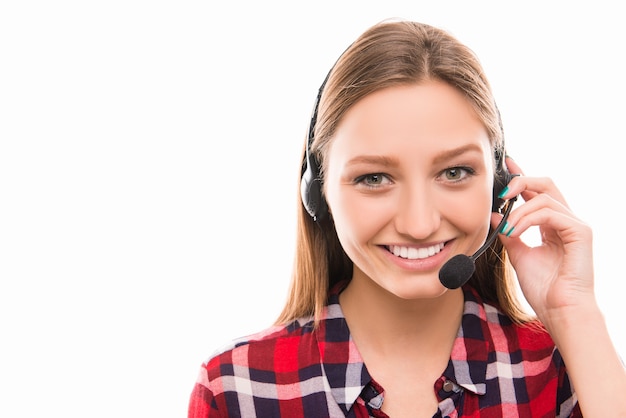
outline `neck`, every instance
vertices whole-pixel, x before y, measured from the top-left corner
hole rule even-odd
[[[406,349],[414,355],[427,355],[434,351],[441,352],[442,348],[451,350],[460,325],[463,309],[463,294],[461,289],[443,291],[440,295],[433,297],[407,300],[396,296],[382,288],[366,276],[355,275],[350,283],[340,296],[340,303],[355,342],[360,350],[374,350],[379,353],[398,353]]]

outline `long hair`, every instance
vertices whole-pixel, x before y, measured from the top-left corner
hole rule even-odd
[[[494,152],[504,147],[501,121],[490,87],[478,58],[472,51],[450,34],[432,26],[410,21],[387,21],[375,25],[362,34],[341,56],[329,74],[319,103],[314,139],[310,151],[320,163],[320,177],[324,178],[326,156],[336,129],[345,113],[358,101],[371,93],[388,87],[414,84],[430,80],[437,80],[445,82],[461,91],[470,103],[486,129]],[[330,288],[339,282],[352,279],[353,264],[341,247],[332,219],[315,222],[304,208],[299,196],[295,258],[290,288],[285,306],[276,323],[284,323],[305,316],[313,316],[317,321],[327,301]],[[518,300],[514,274],[502,244],[497,240],[476,262],[476,270],[469,282],[485,301],[496,303],[515,323],[524,323],[530,320]],[[305,153],[303,149],[303,170],[306,164]]]

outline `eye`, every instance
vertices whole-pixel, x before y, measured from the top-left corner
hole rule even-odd
[[[462,181],[468,177],[473,175],[475,172],[474,170],[468,167],[451,167],[444,170],[443,175],[445,181],[453,182],[454,183]]]
[[[354,181],[355,184],[360,184],[366,187],[371,188],[377,188],[391,183],[391,181],[385,174],[379,173],[372,173],[357,177]]]

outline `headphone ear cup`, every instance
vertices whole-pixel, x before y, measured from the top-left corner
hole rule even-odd
[[[499,169],[496,173],[494,180],[492,206],[492,212],[500,212],[506,200],[499,198],[500,193],[504,190],[513,177],[513,176],[507,169],[503,167],[499,167]]]
[[[506,200],[501,199],[499,196],[513,177],[507,168],[504,160],[505,158],[504,147],[495,149],[494,155],[495,163],[495,171],[493,189],[492,208],[492,212],[500,213]]]
[[[302,202],[305,208],[314,221],[318,221],[322,220],[327,212],[327,205],[322,193],[322,182],[308,163],[307,167],[302,176],[300,188]]]

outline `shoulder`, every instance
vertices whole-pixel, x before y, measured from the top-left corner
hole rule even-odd
[[[485,311],[490,334],[494,361],[491,366],[500,372],[505,371],[498,378],[498,385],[505,381],[515,387],[523,386],[529,400],[529,408],[547,409],[555,408],[559,416],[581,416],[576,395],[570,381],[566,366],[561,355],[552,338],[543,325],[537,320],[522,324],[514,323],[507,318],[496,306],[485,304]],[[515,377],[524,379],[523,385],[515,381]]]
[[[314,333],[313,320],[309,318],[301,318],[287,324],[272,326],[259,332],[240,338],[232,340],[217,350],[204,362],[203,367],[207,373],[208,381],[228,375],[234,376],[240,373],[248,374],[250,369],[261,370],[272,370],[276,362],[286,358],[294,358],[291,354],[296,353],[308,345],[312,348],[317,346]]]
[[[500,409],[505,399],[516,405],[517,411],[531,411],[523,416],[567,416],[576,409],[577,401],[561,356],[554,342],[544,327],[537,321],[520,324],[513,321],[494,303],[484,301],[475,290],[468,286],[464,290],[465,301],[464,312],[460,332],[454,347],[451,360],[453,371],[458,383],[465,387],[470,388],[482,396],[479,401],[480,408],[486,412],[490,408]]]
[[[475,328],[479,326],[491,341],[497,351],[504,350],[508,352],[515,351],[545,351],[548,356],[556,349],[554,342],[544,326],[537,319],[524,323],[513,322],[500,308],[497,304],[484,301],[472,287],[466,287],[465,292],[465,315],[473,318]]]
[[[253,416],[255,396],[274,398],[278,397],[276,383],[297,385],[301,377],[299,370],[312,366],[319,365],[319,355],[312,320],[304,318],[282,326],[273,326],[254,334],[231,341],[213,353],[202,365],[189,404],[189,416],[207,417],[218,411],[233,411],[246,412]],[[240,404],[242,393],[248,401],[244,405]]]
[[[488,304],[483,304],[486,315],[486,321],[492,332],[492,337],[501,338],[505,338],[509,340],[515,340],[518,344],[520,350],[529,349],[533,350],[542,349],[546,349],[551,351],[555,349],[555,344],[550,335],[540,321],[534,320],[524,323],[515,323],[496,306]]]

